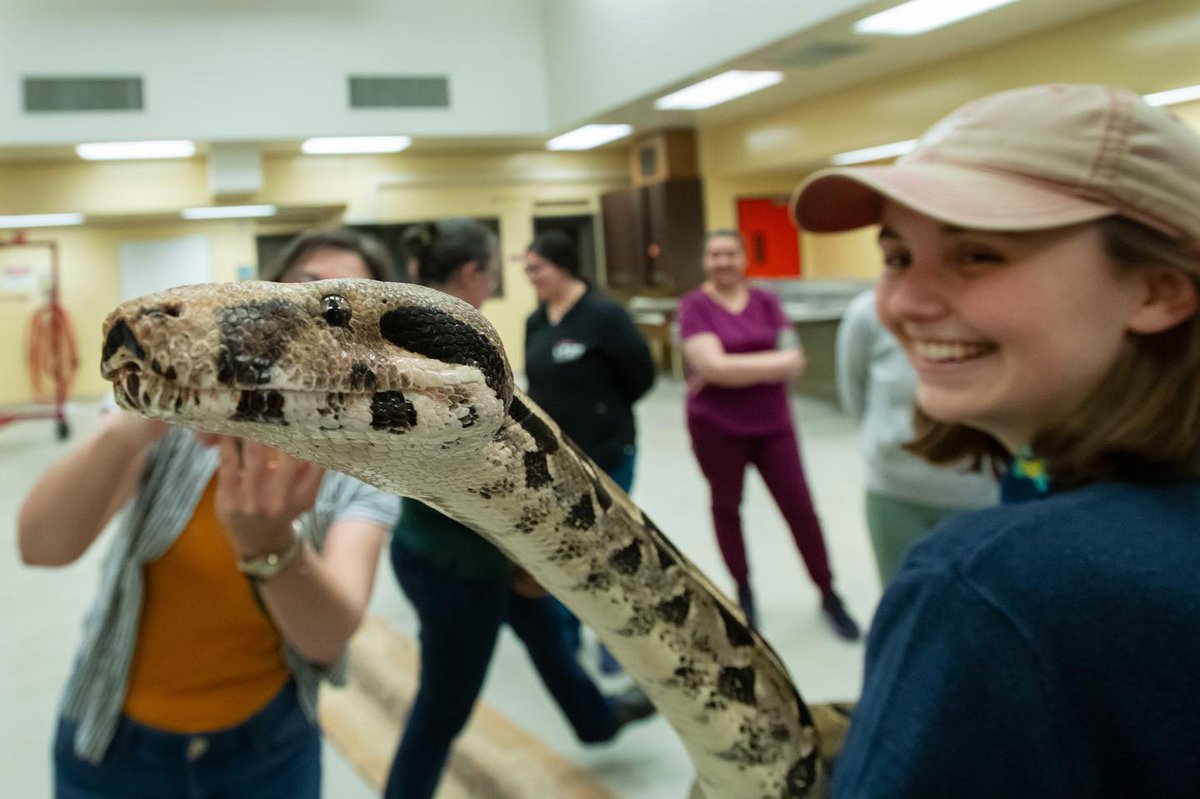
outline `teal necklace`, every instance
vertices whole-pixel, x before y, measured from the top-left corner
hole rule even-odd
[[[1046,494],[1050,492],[1050,481],[1043,460],[1034,456],[1030,447],[1026,446],[1014,454],[1010,468],[1011,475],[1032,485],[1039,494]]]

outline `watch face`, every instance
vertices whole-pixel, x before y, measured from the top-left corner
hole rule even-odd
[[[274,552],[259,556],[238,560],[238,568],[244,574],[254,579],[263,580],[271,578],[288,566],[299,555],[303,539],[297,536],[284,552]]]

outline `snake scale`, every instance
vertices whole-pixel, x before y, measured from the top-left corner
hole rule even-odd
[[[468,305],[431,288],[353,279],[294,284],[252,282],[182,287],[125,302],[104,323],[102,370],[122,408],[198,430],[242,436],[351,475],[389,492],[417,498],[480,533],[536,578],[597,633],[680,736],[697,771],[698,788],[707,799],[793,799],[821,795],[826,780],[819,729],[777,655],[716,587],[674,547],[652,521],[515,386],[499,337],[484,317]],[[845,719],[831,712],[834,729]]]

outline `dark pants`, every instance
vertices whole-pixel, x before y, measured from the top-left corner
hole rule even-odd
[[[72,747],[77,724],[60,718],[54,754],[56,799],[313,799],[321,795],[321,750],[319,729],[305,715],[299,703],[294,684],[290,682],[264,709],[239,726],[220,731],[200,734],[179,734],[148,727],[122,716],[104,760],[97,766],[77,758]]]
[[[832,577],[820,524],[815,512],[801,461],[796,435],[792,427],[768,436],[743,436],[731,435],[690,419],[688,424],[693,450],[710,488],[712,517],[721,553],[733,578],[740,584],[748,582],[749,572],[740,514],[746,466],[752,464],[756,467],[790,528],[794,540],[813,582],[824,594],[832,590]]]
[[[391,549],[392,564],[399,583],[418,613],[421,666],[419,687],[390,772],[385,793],[386,799],[426,799],[434,795],[453,741],[465,726],[481,690],[501,625],[507,622],[525,646],[543,682],[581,741],[588,743],[608,740],[617,733],[617,721],[611,701],[602,695],[576,661],[564,638],[557,602],[552,597],[526,598],[514,593],[506,580],[455,580],[439,572],[433,565],[394,540]]]

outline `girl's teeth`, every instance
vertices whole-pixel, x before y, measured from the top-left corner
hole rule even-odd
[[[923,342],[914,342],[914,350],[918,356],[927,360],[942,361],[960,361],[975,357],[983,353],[986,349],[983,345],[971,344]]]

